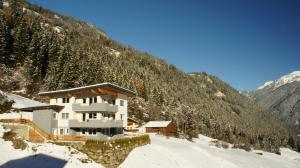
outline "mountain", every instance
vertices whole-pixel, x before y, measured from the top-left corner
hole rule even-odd
[[[299,126],[300,120],[300,71],[295,71],[287,75],[283,76],[278,79],[274,81],[267,82],[256,90],[248,94],[251,98],[260,104],[261,106],[275,114],[283,121],[287,123],[290,127],[295,129],[300,133],[300,124]]]
[[[200,133],[239,145],[244,148],[254,147],[278,153],[279,146],[289,146],[295,149],[300,148],[300,143],[296,134],[288,129],[281,121],[271,114],[263,110],[252,101],[224,82],[217,77],[204,73],[186,73],[163,60],[144,52],[123,45],[111,39],[104,31],[84,22],[54,12],[21,0],[13,0],[5,2],[0,13],[0,49],[0,89],[6,92],[15,92],[34,99],[43,100],[36,94],[40,91],[69,88],[105,82],[111,82],[138,92],[136,97],[129,100],[129,115],[145,121],[152,120],[171,120],[177,125],[179,137],[184,137],[190,140]]]

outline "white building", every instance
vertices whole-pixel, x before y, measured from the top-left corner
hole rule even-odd
[[[50,101],[50,105],[26,108],[20,109],[24,111],[33,111],[33,121],[41,128],[48,133],[54,135],[86,136],[92,139],[102,139],[111,136],[119,135],[123,133],[123,129],[127,127],[127,104],[129,96],[135,96],[134,92],[111,83],[103,83],[99,84],[91,85],[88,86],[68,89],[38,93],[40,96],[44,97]]]

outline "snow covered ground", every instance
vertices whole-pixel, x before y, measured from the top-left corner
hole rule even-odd
[[[285,148],[281,149],[282,156],[271,153],[259,151],[246,152],[245,150],[228,148],[228,149],[219,148],[210,145],[210,138],[201,135],[199,139],[195,139],[194,143],[184,140],[173,138],[168,139],[162,136],[151,135],[151,144],[134,149],[120,167],[125,168],[137,168],[141,167],[146,168],[185,168],[249,168],[257,167],[262,168],[296,168],[300,167],[300,154]],[[255,152],[260,152],[264,155],[257,155]]]
[[[66,147],[53,144],[49,143],[40,144],[36,144],[28,142],[27,143],[29,147],[25,150],[15,149],[12,147],[12,143],[8,141],[5,141],[1,138],[0,138],[0,167],[3,168],[63,168],[61,167],[70,168],[102,168],[103,166],[92,161],[89,161],[89,163],[83,163],[79,160],[87,159],[87,156],[73,149],[69,149]],[[0,137],[3,135],[4,129],[0,123]]]

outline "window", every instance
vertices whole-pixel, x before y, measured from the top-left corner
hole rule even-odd
[[[53,119],[56,119],[56,113],[53,113]]]
[[[69,103],[69,98],[63,98],[63,103]]]
[[[62,119],[69,119],[69,113],[62,113]]]
[[[82,134],[85,135],[86,133],[86,129],[84,127],[82,130]]]
[[[87,130],[88,135],[96,135],[97,133],[97,129],[93,129],[89,128],[91,129],[86,129],[85,132]],[[85,134],[85,133],[84,132],[84,134]]]
[[[83,98],[83,103],[86,103],[86,98]]]
[[[124,114],[120,114],[121,121],[122,120],[124,119]]]
[[[94,97],[94,103],[97,103],[97,97]]]
[[[89,100],[90,105],[91,104],[93,100],[94,99],[90,97]]]
[[[65,133],[68,134],[69,134],[69,130],[70,129],[66,128]]]
[[[89,119],[97,119],[97,113],[89,113]]]
[[[124,106],[124,100],[120,100],[120,106]]]
[[[63,134],[64,129],[60,129],[60,135],[64,135]]]

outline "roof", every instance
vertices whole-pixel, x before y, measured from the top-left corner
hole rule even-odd
[[[129,96],[135,96],[136,94],[135,92],[125,88],[119,86],[111,83],[100,83],[98,84],[90,85],[86,86],[73,88],[60,90],[52,91],[40,92],[39,95],[42,96],[49,96],[57,94],[61,94],[73,92],[77,92],[85,90],[98,89],[102,88],[105,89],[111,89],[116,92],[119,92],[127,94]]]
[[[137,123],[139,122],[137,120],[130,117],[127,117],[128,120],[131,120]]]
[[[61,111],[64,107],[65,106],[53,105],[46,105],[44,106],[36,106],[23,108],[19,108],[19,110],[23,111],[32,112],[35,110],[40,110],[51,109],[57,112]]]
[[[172,122],[170,121],[150,121],[143,126],[145,127],[166,127]]]

